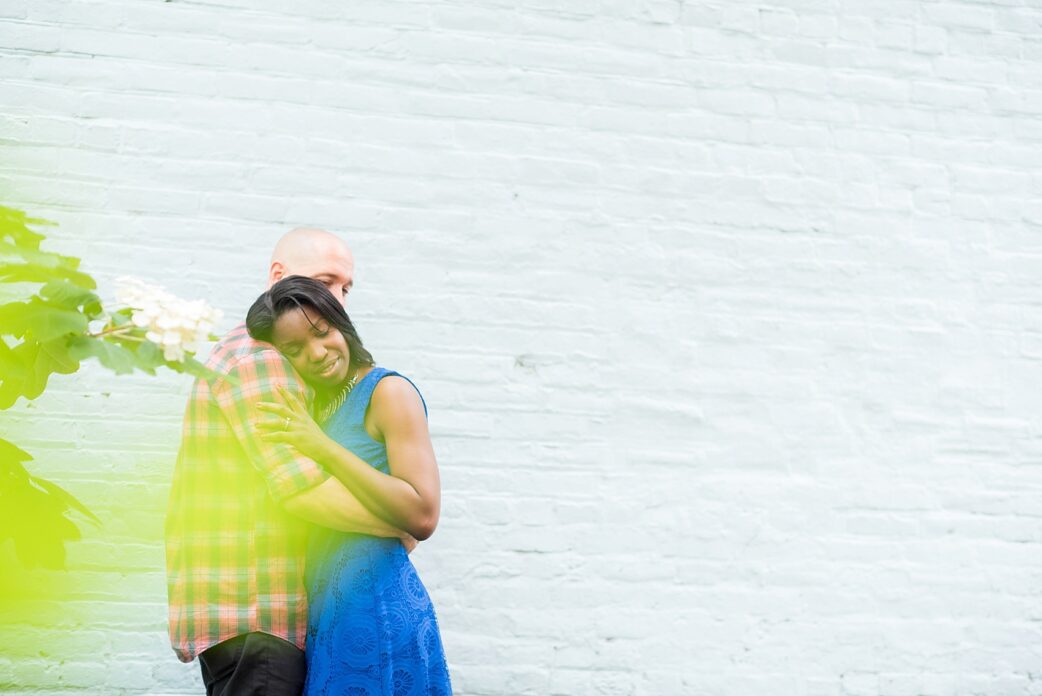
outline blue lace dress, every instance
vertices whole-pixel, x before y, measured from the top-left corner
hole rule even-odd
[[[307,672],[304,696],[440,696],[452,693],[438,625],[431,600],[400,541],[315,527],[310,536],[306,568],[309,614],[306,648]],[[397,373],[378,367],[371,370],[352,391],[345,403],[322,427],[336,441],[379,470],[390,473],[385,445],[368,436],[362,423],[374,389],[381,378]]]

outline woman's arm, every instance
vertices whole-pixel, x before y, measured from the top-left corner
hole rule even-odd
[[[385,475],[327,437],[327,449],[317,460],[354,492],[359,501],[377,515],[420,540],[428,539],[436,528],[440,513],[440,479],[422,402],[416,390],[406,379],[392,375],[381,379],[375,388],[369,408],[370,417],[386,446],[391,475]]]
[[[440,513],[440,480],[422,402],[416,389],[403,377],[389,376],[380,380],[374,391],[369,409],[372,422],[386,446],[391,474],[384,474],[342,446],[316,427],[301,421],[309,416],[298,409],[288,409],[280,405],[266,404],[264,409],[280,418],[273,425],[267,423],[265,439],[290,443],[312,457],[349,488],[358,500],[375,515],[419,540],[428,539],[436,527]],[[292,419],[289,427],[281,430],[277,425],[286,418]]]
[[[415,547],[417,542],[411,535],[391,525],[362,505],[344,484],[335,477],[331,476],[322,483],[285,499],[282,504],[285,510],[314,524],[346,532],[357,533],[386,538],[399,538],[410,553]]]

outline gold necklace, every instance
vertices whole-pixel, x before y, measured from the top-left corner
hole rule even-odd
[[[319,422],[324,422],[336,412],[344,403],[347,397],[356,384],[358,376],[358,371],[348,381],[338,395],[322,410],[319,418]]]

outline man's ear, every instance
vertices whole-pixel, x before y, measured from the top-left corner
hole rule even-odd
[[[285,277],[285,268],[281,263],[276,261],[277,262],[272,262],[269,272],[268,286],[269,288],[284,277]]]

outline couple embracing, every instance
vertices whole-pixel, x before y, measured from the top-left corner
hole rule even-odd
[[[440,483],[421,394],[407,378],[376,365],[343,308],[353,283],[353,258],[342,240],[324,230],[297,228],[280,239],[272,256],[267,289],[249,309],[245,322],[218,342],[206,363],[219,377],[195,382],[185,415],[183,437],[174,476],[166,523],[170,640],[179,659],[186,663],[198,657],[208,696],[429,695],[452,693],[434,607],[407,554],[434,531],[440,511]]]

